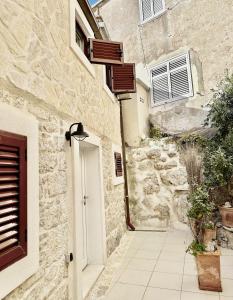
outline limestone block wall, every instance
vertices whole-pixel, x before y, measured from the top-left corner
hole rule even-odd
[[[104,66],[94,66],[94,75],[90,73],[70,47],[69,8],[69,0],[55,0],[51,1],[43,0],[5,0],[0,2],[0,101],[36,116],[39,122],[40,214],[40,267],[37,273],[6,297],[7,300],[58,299],[68,299],[72,296],[69,293],[70,271],[65,264],[64,256],[72,247],[72,200],[68,191],[71,179],[70,174],[69,158],[67,154],[67,143],[64,137],[65,132],[72,123],[81,121],[88,130],[100,138],[103,151],[102,160],[104,178],[103,183],[105,202],[107,252],[109,256],[117,246],[126,229],[124,213],[124,192],[123,185],[113,186],[112,153],[112,143],[121,145],[119,111],[119,105],[105,92],[103,78]]]
[[[148,139],[143,142],[140,147],[134,148],[128,148],[128,160],[127,164],[128,168],[130,192],[130,205],[132,222],[137,228],[146,229],[157,229],[166,228],[178,222],[186,222],[187,201],[188,189],[186,168],[182,165],[179,153],[175,144],[170,142],[166,138],[156,141]]]

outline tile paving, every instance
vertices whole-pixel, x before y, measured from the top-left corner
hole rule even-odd
[[[223,293],[203,291],[198,290],[197,273],[194,257],[184,252],[191,240],[191,235],[188,229],[182,230],[171,230],[168,232],[137,232],[129,233],[132,238],[128,248],[121,258],[121,263],[115,272],[114,277],[114,281],[103,299],[108,300],[233,300],[233,250],[222,249],[222,277]]]

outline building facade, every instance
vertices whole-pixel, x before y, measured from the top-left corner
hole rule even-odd
[[[130,115],[130,123],[126,125],[129,134],[127,139],[129,145],[139,145],[141,137],[145,135],[148,115],[152,124],[169,133],[176,133],[200,127],[206,115],[205,106],[211,99],[213,89],[227,70],[232,71],[232,51],[233,39],[230,27],[233,21],[232,16],[233,8],[231,0],[218,1],[198,0],[131,0],[127,1],[121,0],[101,0],[94,7],[96,15],[103,19],[112,39],[122,39],[124,43],[124,49],[127,60],[136,62],[138,89],[138,93],[132,101],[125,104],[125,114]],[[137,111],[142,112],[139,119]]]
[[[0,299],[83,299],[90,287],[87,278],[91,268],[94,281],[102,270],[108,257],[117,246],[126,230],[124,204],[124,182],[122,173],[116,173],[115,156],[121,154],[121,142],[119,104],[116,98],[106,84],[105,65],[92,64],[85,54],[86,38],[103,39],[87,1],[65,0],[48,1],[44,0],[14,1],[7,0],[0,3],[0,66],[0,211]],[[72,137],[71,142],[66,140],[65,134],[73,123],[82,123],[89,136],[83,141],[78,141]],[[15,254],[15,259],[8,255],[10,251]],[[22,250],[20,258],[15,251]],[[12,222],[11,218],[18,221]]]

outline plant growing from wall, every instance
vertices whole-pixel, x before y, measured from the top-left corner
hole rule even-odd
[[[169,137],[167,136],[169,135],[163,132],[162,131],[159,127],[155,127],[153,124],[149,123],[149,136],[151,139],[158,140],[165,137]]]
[[[179,147],[181,148],[185,148],[189,146],[191,146],[199,148],[205,148],[208,142],[206,138],[205,137],[195,133],[190,133],[192,134],[185,134],[180,137],[176,142]]]

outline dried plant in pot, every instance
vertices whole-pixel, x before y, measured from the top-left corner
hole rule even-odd
[[[191,228],[194,238],[193,242],[191,244],[188,248],[187,251],[196,257],[197,268],[198,274],[198,278],[199,288],[202,290],[216,291],[217,292],[222,291],[221,283],[220,262],[220,252],[217,247],[217,245],[213,232],[208,232],[208,230],[215,230],[215,225],[210,229],[210,220],[214,208],[214,204],[209,200],[209,196],[208,191],[205,187],[199,186],[192,192],[190,194],[188,199],[190,206],[188,213],[188,217],[190,220]]]

